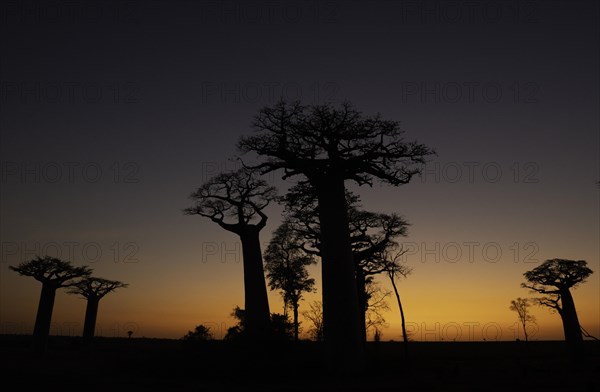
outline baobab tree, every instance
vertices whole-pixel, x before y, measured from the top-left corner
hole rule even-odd
[[[576,357],[581,353],[583,338],[573,298],[570,290],[585,282],[586,278],[594,272],[587,266],[587,262],[583,260],[551,259],[545,261],[533,270],[523,273],[527,282],[520,285],[529,289],[533,292],[545,295],[536,299],[539,305],[550,307],[558,313],[562,320],[565,339],[572,349]]]
[[[398,121],[383,120],[380,115],[365,116],[347,102],[336,108],[329,104],[308,106],[281,101],[273,107],[263,108],[256,117],[252,126],[257,134],[241,138],[237,146],[242,153],[254,152],[265,159],[253,167],[265,173],[283,169],[283,179],[299,176],[299,182],[308,184],[317,196],[319,221],[321,226],[323,302],[326,349],[331,369],[350,371],[362,369],[364,362],[364,347],[361,331],[354,263],[349,231],[345,181],[349,180],[361,185],[372,186],[374,178],[395,186],[409,183],[413,176],[420,173],[426,158],[434,152],[423,144],[405,141]]]
[[[55,300],[56,292],[59,288],[73,286],[79,279],[89,277],[92,271],[88,266],[74,266],[71,262],[48,256],[43,257],[37,256],[35,258],[26,262],[21,263],[15,267],[11,265],[9,268],[23,276],[28,276],[33,278],[42,283],[42,288],[35,323],[33,334],[33,351],[40,353],[45,351],[50,330],[53,308]]]
[[[299,305],[304,293],[311,292],[314,290],[315,280],[309,277],[307,266],[315,264],[315,260],[313,256],[305,253],[301,250],[297,236],[290,226],[288,222],[284,221],[275,231],[273,236],[266,250],[264,258],[269,285],[272,290],[280,290],[284,301],[284,315],[287,315],[286,309],[291,307],[293,314],[294,340],[298,341],[299,331],[299,326],[298,313]]]
[[[523,330],[525,341],[528,342],[527,323],[535,323],[535,317],[529,313],[530,302],[529,299],[519,297],[514,300],[512,300],[509,309],[516,312],[518,316],[518,318]]]
[[[222,228],[239,236],[242,247],[244,278],[246,336],[251,340],[260,340],[268,336],[270,321],[270,315],[259,234],[266,224],[268,217],[263,211],[276,196],[276,189],[260,179],[250,169],[242,168],[238,170],[221,174],[209,180],[189,196],[194,201],[194,205],[184,210],[186,215],[199,215],[210,219]]]
[[[372,302],[368,284],[373,281],[373,277],[386,271],[388,262],[382,256],[385,251],[396,246],[398,237],[406,235],[409,223],[397,214],[390,214],[376,213],[362,210],[359,197],[351,192],[346,190],[346,199],[348,207],[348,215],[350,238],[355,269],[355,274],[358,302],[361,333],[362,339],[366,341],[368,328],[367,313]],[[316,213],[317,207],[317,198],[306,186],[294,186],[282,200],[286,204],[285,219],[296,234],[298,245],[305,253],[321,257],[320,228],[319,220]]]
[[[88,346],[91,342],[94,336],[99,304],[100,300],[109,293],[114,291],[119,288],[126,288],[128,285],[119,281],[109,280],[96,277],[85,277],[73,285],[67,292],[70,294],[79,295],[87,300],[83,332],[83,342],[84,346]]]

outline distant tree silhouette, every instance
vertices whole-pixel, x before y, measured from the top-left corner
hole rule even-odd
[[[514,300],[512,300],[509,309],[516,312],[518,316],[519,321],[523,329],[525,340],[528,343],[527,323],[535,323],[535,317],[529,313],[530,302],[529,299],[519,297]]]
[[[48,256],[43,257],[37,256],[35,258],[26,262],[21,263],[15,267],[11,265],[9,268],[23,276],[27,276],[32,277],[42,283],[42,288],[36,318],[33,334],[33,351],[40,353],[45,351],[50,330],[51,321],[56,292],[57,289],[71,286],[77,283],[78,279],[87,277],[91,274],[92,270],[85,266],[76,267],[69,262]]]
[[[83,342],[84,346],[88,346],[91,342],[94,336],[99,304],[100,300],[109,293],[119,288],[126,288],[128,285],[122,282],[95,277],[85,277],[71,286],[67,292],[70,294],[79,295],[87,300],[83,333]]]
[[[264,173],[283,169],[283,179],[300,175],[300,182],[309,184],[317,196],[319,220],[321,229],[322,277],[325,338],[330,368],[334,370],[350,371],[362,369],[364,365],[364,346],[361,332],[354,264],[348,222],[345,181],[350,179],[360,185],[372,185],[374,177],[395,186],[408,183],[414,175],[419,174],[426,157],[434,152],[423,144],[404,141],[399,122],[382,119],[380,115],[366,116],[358,111],[349,103],[344,103],[339,109],[327,104],[309,106],[281,101],[274,106],[262,109],[256,117],[252,127],[258,134],[240,138],[238,146],[242,153],[254,152],[265,159],[254,167]]]
[[[407,252],[401,248],[395,251],[387,250],[383,252],[383,260],[385,260],[385,270],[393,288],[397,301],[401,318],[401,323],[403,338],[405,357],[408,357],[408,343],[409,339],[406,328],[405,317],[403,306],[396,281],[401,278],[406,278],[412,271],[412,269],[402,263],[402,256]]]
[[[544,294],[544,296],[536,299],[539,305],[546,306],[556,311],[560,316],[562,320],[565,339],[577,357],[581,354],[583,338],[573,298],[570,289],[575,288],[581,283],[585,282],[586,278],[593,273],[584,260],[551,259],[545,261],[540,265],[532,270],[523,274],[528,283],[522,283],[522,287],[527,288],[537,293]]]
[[[182,340],[187,341],[205,341],[213,339],[212,334],[210,331],[210,327],[207,327],[201,324],[195,327],[194,331],[188,331],[182,338]]]
[[[387,214],[377,213],[361,210],[360,200],[353,192],[346,191],[350,237],[355,270],[361,333],[363,340],[367,340],[367,313],[369,308],[370,296],[367,286],[372,281],[374,276],[385,272],[387,263],[382,256],[385,251],[396,246],[398,237],[405,236],[409,223],[397,214]],[[286,206],[285,215],[285,221],[296,233],[300,248],[309,254],[321,256],[321,252],[319,219],[316,213],[318,204],[316,197],[306,185],[300,185],[292,188],[283,199]]]
[[[229,340],[229,341],[242,339],[246,333],[246,312],[237,305],[230,314],[230,316],[237,320],[237,324],[233,326],[228,328],[224,337],[224,340]]]
[[[314,301],[309,304],[309,310],[301,312],[302,314],[312,325],[309,331],[309,333],[314,341],[324,341],[323,309],[321,301]]]
[[[236,171],[221,174],[209,180],[189,197],[196,203],[191,207],[184,210],[187,215],[198,215],[209,218],[224,229],[238,235],[241,241],[243,258],[246,319],[246,336],[252,340],[260,340],[267,336],[270,325],[270,315],[259,234],[266,224],[268,217],[263,211],[276,196],[276,190],[260,179],[250,170],[243,168]]]
[[[292,321],[291,323],[286,315],[272,313],[270,316],[270,324],[271,326],[268,337],[273,340],[291,340],[293,337],[293,331],[294,327]],[[238,306],[236,306],[230,315],[237,320],[237,324],[231,327],[229,327],[224,337],[224,340],[232,341],[241,340],[246,336],[247,330],[246,316],[247,312]]]
[[[386,300],[390,293],[390,292],[382,289],[371,277],[366,284],[366,290],[368,297],[368,303],[365,318],[365,328],[367,332],[371,330],[373,331],[374,335],[381,334],[381,330],[389,325],[385,321],[384,313],[390,310]]]
[[[300,241],[288,222],[284,221],[275,231],[273,236],[266,250],[264,257],[266,270],[270,288],[273,290],[280,290],[284,301],[284,308],[291,307],[293,314],[294,336],[294,340],[298,341],[299,331],[299,327],[298,312],[300,300],[305,292],[311,292],[314,290],[315,280],[309,277],[306,267],[315,263],[314,257],[303,252],[300,247]],[[287,315],[285,309],[283,315]]]
[[[295,329],[295,325],[289,318],[286,314],[272,313],[271,316],[272,333],[275,340],[283,340],[288,341],[294,339]]]

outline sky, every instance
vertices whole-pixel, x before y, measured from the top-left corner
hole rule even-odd
[[[585,260],[595,273],[573,293],[582,326],[595,336],[600,336],[600,181],[598,3],[580,1],[490,1],[486,2],[386,1],[156,1],[4,2],[1,8],[0,109],[1,192],[0,197],[0,333],[32,333],[41,285],[7,268],[40,255],[50,255],[94,268],[94,275],[126,282],[130,286],[105,296],[99,307],[97,335],[124,337],[129,329],[138,337],[179,338],[202,322],[220,339],[236,321],[229,315],[235,306],[243,306],[242,248],[236,237],[203,218],[181,213],[191,202],[187,196],[210,177],[235,168],[236,141],[252,132],[250,125],[258,111],[282,98],[312,104],[351,102],[363,113],[400,121],[407,140],[416,140],[437,150],[421,176],[398,188],[375,183],[372,188],[346,184],[360,195],[365,210],[400,214],[411,223],[408,235],[400,241],[407,251],[404,261],[414,272],[398,284],[410,333],[414,340],[513,340],[522,336],[509,301],[532,294],[520,287],[524,273],[550,258]],[[56,297],[51,334],[76,335],[82,332],[85,301],[62,291]],[[563,339],[560,318],[543,307],[531,308],[538,321],[530,332],[530,339]],[[389,296],[383,340],[401,340],[400,319],[395,299]],[[270,219],[260,235],[264,246],[281,220],[282,207],[273,204],[266,210]],[[282,313],[282,301],[278,292],[269,292],[271,312]],[[283,193],[291,183],[269,174],[265,178]],[[319,289],[300,303],[301,312],[321,296]],[[320,264],[309,269],[320,289]],[[392,289],[382,277],[381,288]]]

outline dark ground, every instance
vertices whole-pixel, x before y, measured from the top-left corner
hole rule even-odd
[[[0,340],[0,353],[3,390],[14,381],[19,388],[14,390],[100,391],[368,391],[600,391],[600,342],[586,342],[586,358],[578,364],[571,359],[563,342],[445,342],[439,343],[413,342],[410,346],[410,360],[404,360],[401,342],[369,343],[367,347],[369,363],[364,373],[341,377],[330,376],[324,369],[322,347],[315,342],[281,343],[261,348],[255,355],[240,345],[219,341],[186,344],[177,340],[134,338],[96,338],[92,351],[85,353],[79,346],[79,338],[67,337],[52,337],[46,355],[35,357],[29,349],[30,336],[1,335]]]

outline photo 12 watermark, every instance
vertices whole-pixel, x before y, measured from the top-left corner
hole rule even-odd
[[[403,81],[400,85],[401,104],[492,104],[501,103],[524,104],[534,104],[540,102],[540,84],[534,81],[428,81],[420,80],[416,81]]]
[[[509,260],[514,263],[528,263],[535,264],[541,262],[537,257],[541,249],[536,241],[526,241],[522,242],[516,241],[509,244],[504,244],[494,241],[449,241],[447,242],[403,242],[400,248],[402,252],[400,261],[405,262],[409,262],[416,261],[422,263],[473,263],[478,262],[497,263],[505,257],[505,260]]]
[[[426,164],[419,175],[420,179],[422,183],[458,183],[465,184],[486,183],[491,184],[498,183],[502,181],[509,181],[513,183],[532,184],[536,184],[540,182],[540,164],[534,161],[521,162],[515,161],[508,163],[503,163],[495,161],[456,161],[446,162],[434,161]]]
[[[436,322],[406,322],[406,331],[410,340],[419,341],[449,342],[456,341],[494,341],[523,339],[524,335],[521,324],[515,323],[508,325],[495,322],[481,322],[470,321],[466,322],[448,322],[444,323]],[[539,326],[535,323],[527,323],[527,334],[529,339],[534,338],[539,332]]]
[[[43,257],[47,256],[77,263],[90,264],[101,262],[124,263],[139,263],[140,246],[137,242],[131,241],[126,241],[122,242],[116,241],[108,244],[92,241],[85,242],[75,241],[28,242],[24,241],[3,241],[1,244],[1,261],[12,265],[27,262],[38,257]]]
[[[242,253],[241,242],[226,242],[206,241],[201,244],[201,262],[204,263],[240,263],[242,260]]]
[[[4,105],[59,104],[134,104],[141,102],[141,87],[139,83],[130,81],[112,83],[88,81],[33,81],[20,80],[16,81],[0,81],[0,102]]]
[[[340,91],[341,89],[338,83],[331,81],[300,82],[296,81],[203,81],[201,84],[201,100],[202,104],[218,103],[219,104],[238,104],[242,103],[247,104],[259,103],[264,104],[272,104],[282,99],[288,101],[300,101],[314,104],[326,102],[332,102],[341,99]]]
[[[482,1],[462,0],[449,1],[429,0],[400,0],[395,3],[397,11],[396,17],[399,24],[441,24],[446,25],[469,24],[498,24],[503,23],[511,25],[534,24],[538,23],[541,17],[538,2],[534,0],[486,0]]]
[[[338,22],[341,14],[343,3],[339,1],[325,0],[317,0],[296,2],[255,0],[240,1],[232,0],[209,0],[207,1],[188,1],[194,7],[181,7],[187,12],[193,12],[200,23],[212,25],[281,25],[285,24],[294,25],[308,25],[333,24]],[[169,5],[165,1],[165,6]]]
[[[57,25],[84,24],[88,25],[101,24],[115,25],[124,24],[134,24],[139,22],[141,15],[140,8],[141,2],[137,0],[107,0],[103,1],[65,0],[39,1],[31,0],[4,0],[0,6],[0,22],[6,27],[17,26],[29,26],[41,24],[46,25]]]
[[[2,185],[29,184],[77,184],[81,183],[92,184],[108,181],[117,184],[135,184],[140,182],[141,166],[135,161],[118,161],[105,163],[90,161],[83,162],[77,161],[0,161],[0,181]]]

